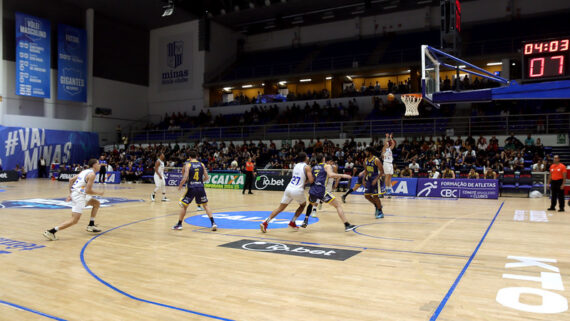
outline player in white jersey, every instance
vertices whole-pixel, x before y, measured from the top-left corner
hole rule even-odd
[[[87,231],[96,233],[101,231],[94,223],[95,218],[100,205],[99,201],[91,197],[91,195],[103,195],[103,192],[95,192],[93,189],[93,185],[95,178],[95,173],[99,171],[101,166],[97,159],[90,159],[88,163],[89,167],[88,169],[84,170],[70,179],[69,184],[70,193],[66,200],[67,202],[72,201],[72,217],[60,225],[44,232],[43,235],[49,240],[58,240],[55,235],[57,231],[65,229],[77,223],[81,216],[83,209],[87,206],[92,206],[90,222],[86,229]]]
[[[164,202],[170,200],[166,196],[166,185],[164,173],[164,160],[165,158],[164,153],[161,153],[155,164],[154,170],[155,170],[154,176],[155,188],[151,196],[151,201],[155,202],[155,195],[158,190],[162,188],[162,196],[163,194],[162,201]]]
[[[392,192],[392,187],[391,178],[394,173],[393,162],[393,156],[392,151],[395,146],[395,142],[393,139],[393,135],[386,133],[386,139],[384,143],[382,151],[383,161],[383,167],[385,178],[386,194],[391,196]]]
[[[306,182],[313,183],[314,179],[311,171],[311,167],[308,165],[309,159],[305,152],[299,152],[297,160],[298,161],[293,170],[293,176],[284,193],[280,204],[260,225],[261,231],[265,233],[267,231],[268,223],[280,213],[294,200],[298,202],[299,206],[294,216],[289,223],[289,227],[295,229],[299,229],[295,222],[303,211],[306,205],[306,197],[304,192],[305,184]]]

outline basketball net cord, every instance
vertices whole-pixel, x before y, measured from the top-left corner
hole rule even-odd
[[[405,116],[419,116],[418,106],[422,99],[422,95],[417,95],[410,94],[406,95],[401,95],[401,98],[406,107]]]

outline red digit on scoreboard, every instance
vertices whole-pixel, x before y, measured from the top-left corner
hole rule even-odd
[[[539,58],[535,58],[530,60],[530,66],[529,75],[531,78],[540,77],[544,75],[544,72],[545,58],[543,57]],[[540,65],[539,66],[539,70],[541,70],[537,73],[535,73],[535,64],[537,61]]]
[[[551,41],[549,45],[549,50],[550,52],[554,52],[558,51],[559,45],[559,41],[557,40],[555,41]]]
[[[555,56],[551,57],[551,60],[559,60],[558,74],[562,75],[563,74],[564,60],[564,56],[562,55],[558,55],[560,56]]]
[[[529,44],[525,44],[524,50],[524,54],[527,55],[528,55],[532,54],[533,50],[533,44],[531,43],[527,43]]]
[[[542,47],[542,43],[535,43],[534,45],[534,49],[538,50],[539,53],[542,53],[543,49]]]
[[[569,39],[565,39],[560,41],[560,51],[564,51],[568,50],[569,46],[570,39],[569,41]]]

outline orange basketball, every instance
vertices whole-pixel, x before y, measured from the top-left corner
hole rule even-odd
[[[390,92],[387,96],[387,100],[391,102],[392,101],[394,101],[395,97],[395,95],[391,93]]]

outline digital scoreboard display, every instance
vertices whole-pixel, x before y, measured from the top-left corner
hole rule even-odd
[[[568,65],[570,58],[570,37],[565,38],[551,39],[545,40],[524,42],[522,50],[523,58],[523,79],[528,81],[551,80],[562,78],[566,78],[570,76],[570,69]]]

